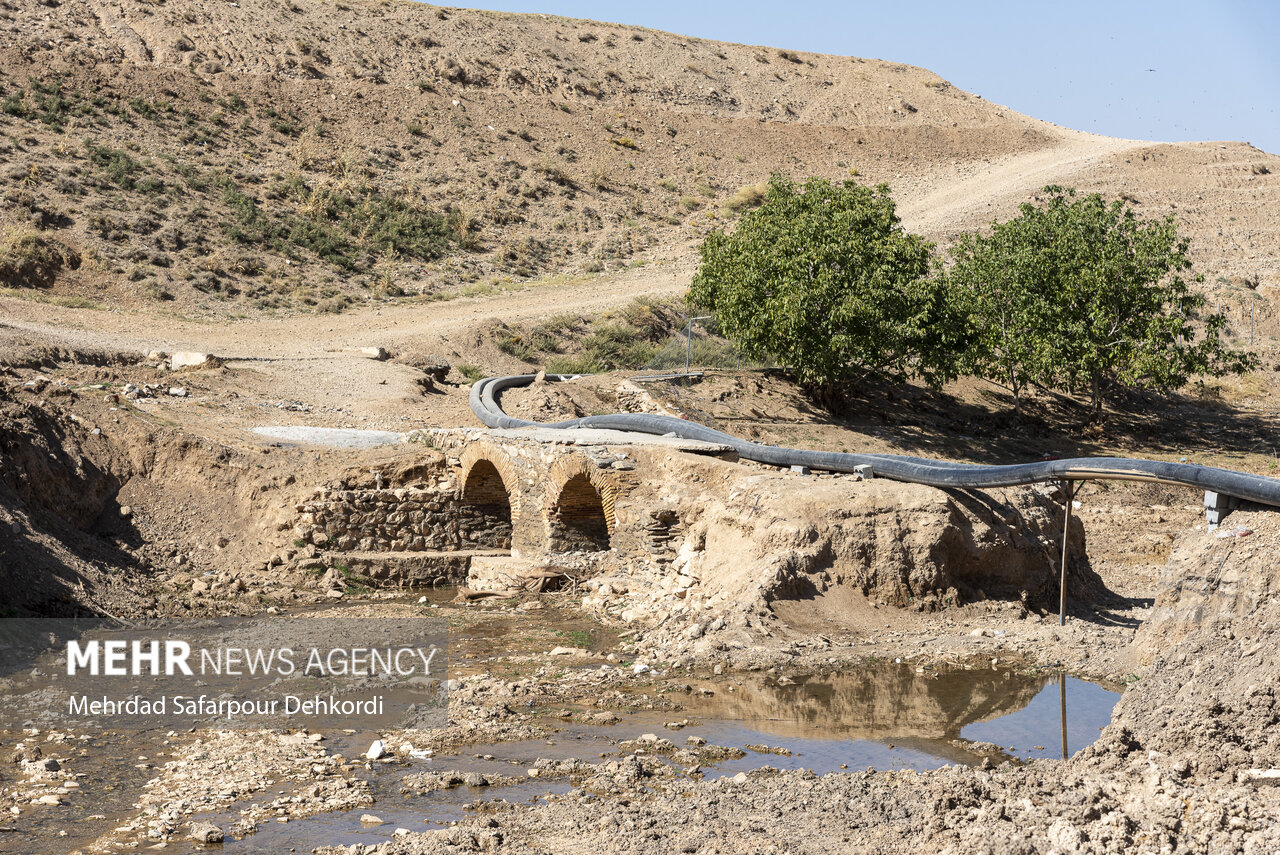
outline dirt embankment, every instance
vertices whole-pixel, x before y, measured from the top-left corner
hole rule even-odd
[[[944,612],[965,604],[1004,603],[1024,618],[1035,618],[1057,607],[1063,507],[1049,489],[1023,489],[948,492],[922,486],[821,474],[805,476],[745,464],[690,460],[668,462],[642,502],[653,514],[670,520],[671,562],[657,564],[629,555],[602,562],[601,571],[587,582],[583,607],[631,626],[642,650],[662,661],[700,660],[728,649],[756,651],[764,633],[802,640],[820,633],[844,641],[880,614]],[[1088,563],[1083,527],[1077,519],[1070,530],[1072,560],[1067,584],[1074,600],[1100,607],[1114,600]]]
[[[0,567],[7,581],[0,605],[9,616],[27,613],[71,613],[92,603],[137,607],[138,602],[123,574],[145,575],[145,561],[127,548],[129,522],[114,499],[135,470],[127,451],[103,436],[101,431],[44,399],[40,406],[30,400],[45,389],[34,386],[0,391],[0,522],[5,532],[0,541]],[[53,397],[70,394],[70,389],[55,387]]]
[[[154,368],[132,363],[77,366],[78,383],[40,373],[9,376],[0,391],[0,498],[0,564],[9,582],[0,593],[0,606],[8,615],[102,613],[124,617],[195,609],[258,609],[262,604],[256,596],[272,581],[262,568],[271,551],[288,545],[285,521],[305,488],[297,479],[308,467],[321,476],[331,468],[318,454],[309,466],[277,449],[228,446],[188,433],[122,404],[122,374],[138,381],[143,374],[159,383],[157,395],[172,387],[173,378],[153,377]]]

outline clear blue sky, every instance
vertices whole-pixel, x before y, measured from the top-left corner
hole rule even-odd
[[[926,67],[962,88],[1032,116],[1072,128],[1114,136],[1165,141],[1198,140],[1241,140],[1280,155],[1280,0],[1169,0],[1163,3],[1128,0],[1061,2],[898,2],[742,2],[651,0],[623,4],[564,0],[485,0],[482,8],[518,12],[536,12],[640,25],[702,38],[895,61]]]

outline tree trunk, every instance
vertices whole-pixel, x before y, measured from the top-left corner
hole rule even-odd
[[[1021,419],[1021,406],[1020,393],[1022,388],[1018,381],[1016,370],[1011,365],[1009,369],[1010,381],[1010,385],[1014,399],[1014,413],[1016,419]]]
[[[1103,422],[1103,402],[1102,381],[1099,375],[1095,374],[1091,376],[1091,405],[1092,409],[1091,422],[1097,424]]]

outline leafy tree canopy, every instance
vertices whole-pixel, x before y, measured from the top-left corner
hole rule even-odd
[[[793,367],[802,385],[825,388],[873,372],[899,377],[916,372],[930,379],[945,379],[959,341],[946,317],[948,305],[934,271],[933,244],[902,229],[886,185],[872,189],[852,181],[836,183],[814,177],[801,186],[782,175],[772,176],[763,205],[743,215],[732,234],[713,233],[701,244],[701,264],[690,289],[690,304],[713,311],[723,331],[753,359],[774,359]]]
[[[1181,386],[1192,376],[1248,371],[1257,363],[1253,354],[1228,348],[1222,338],[1225,322],[1220,316],[1199,318],[1205,299],[1189,289],[1188,281],[1203,281],[1192,273],[1187,240],[1179,237],[1173,217],[1144,221],[1125,200],[1105,201],[1098,193],[1077,197],[1076,191],[1050,185],[1038,204],[1024,203],[1019,217],[993,225],[988,234],[961,235],[950,252],[955,263],[949,271],[952,298],[962,305],[972,324],[966,369],[1008,385],[1017,397],[1026,384],[1088,395],[1098,417],[1106,396],[1119,387],[1134,387],[1165,391]]]

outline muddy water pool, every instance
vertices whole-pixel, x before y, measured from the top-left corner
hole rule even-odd
[[[1030,761],[1073,754],[1094,741],[1109,721],[1119,692],[1069,676],[984,669],[921,673],[907,664],[868,662],[849,671],[788,677],[756,673],[657,678],[646,686],[622,681],[603,705],[585,697],[580,703],[524,710],[555,731],[545,738],[503,743],[464,745],[438,756],[355,767],[354,774],[365,779],[376,802],[366,807],[260,824],[258,831],[237,841],[229,835],[220,847],[201,847],[187,840],[169,840],[167,852],[307,852],[321,845],[374,844],[387,840],[398,827],[420,832],[463,818],[479,799],[531,804],[574,786],[567,777],[528,777],[537,760],[577,759],[598,764],[637,748],[619,743],[643,738],[669,740],[678,749],[697,741],[738,750],[691,773],[710,779],[766,767],[831,772],[908,768],[924,770],[947,765]],[[19,815],[1,818],[0,852],[68,852],[91,843],[131,818],[145,783],[170,756],[159,732],[122,735],[95,733],[67,746],[47,748],[46,755],[68,758],[67,770],[81,774],[79,790],[68,793],[62,806],[23,805]],[[404,606],[451,614],[458,649],[451,669],[461,674],[504,669],[503,658],[514,652],[539,652],[564,642],[603,651],[614,649],[618,638],[571,609],[545,608],[531,625],[530,616],[511,609],[450,606],[453,590],[411,591],[375,607]],[[475,788],[464,786],[422,794],[400,794],[401,779],[412,773],[448,770],[520,779],[516,785]],[[228,831],[250,804],[268,804],[283,792],[276,786],[218,812],[196,816]],[[329,752],[358,758],[379,734],[330,732],[324,744]],[[613,710],[619,719],[608,726],[578,723],[563,713],[596,713]],[[6,755],[24,734],[0,723],[0,747]],[[0,771],[10,787],[19,770],[12,766]],[[380,818],[380,825],[360,822],[366,813]]]
[[[1070,676],[1051,674],[1028,675],[997,671],[962,671],[926,677],[905,666],[877,665],[855,674],[835,674],[781,686],[771,678],[731,678],[709,695],[676,687],[679,710],[623,712],[615,725],[566,724],[547,739],[468,745],[451,752],[405,764],[378,765],[362,771],[377,801],[370,807],[260,825],[260,831],[241,840],[227,839],[221,847],[225,852],[306,851],[320,845],[374,844],[387,840],[398,827],[420,832],[463,818],[476,801],[498,799],[531,805],[572,788],[568,778],[528,778],[513,786],[461,787],[424,794],[400,794],[400,778],[420,771],[445,770],[524,778],[538,759],[577,759],[598,763],[620,756],[619,742],[657,735],[682,747],[692,738],[743,751],[742,755],[704,766],[698,774],[711,778],[762,768],[807,769],[820,773],[873,769],[930,769],[949,764],[1031,760],[1072,754],[1092,742],[1107,723],[1120,693]],[[359,753],[371,735],[351,735],[331,746],[351,756]],[[240,817],[234,810],[208,817],[225,829]],[[175,851],[198,852],[202,848],[186,842]],[[383,824],[361,823],[363,815],[376,815]]]

